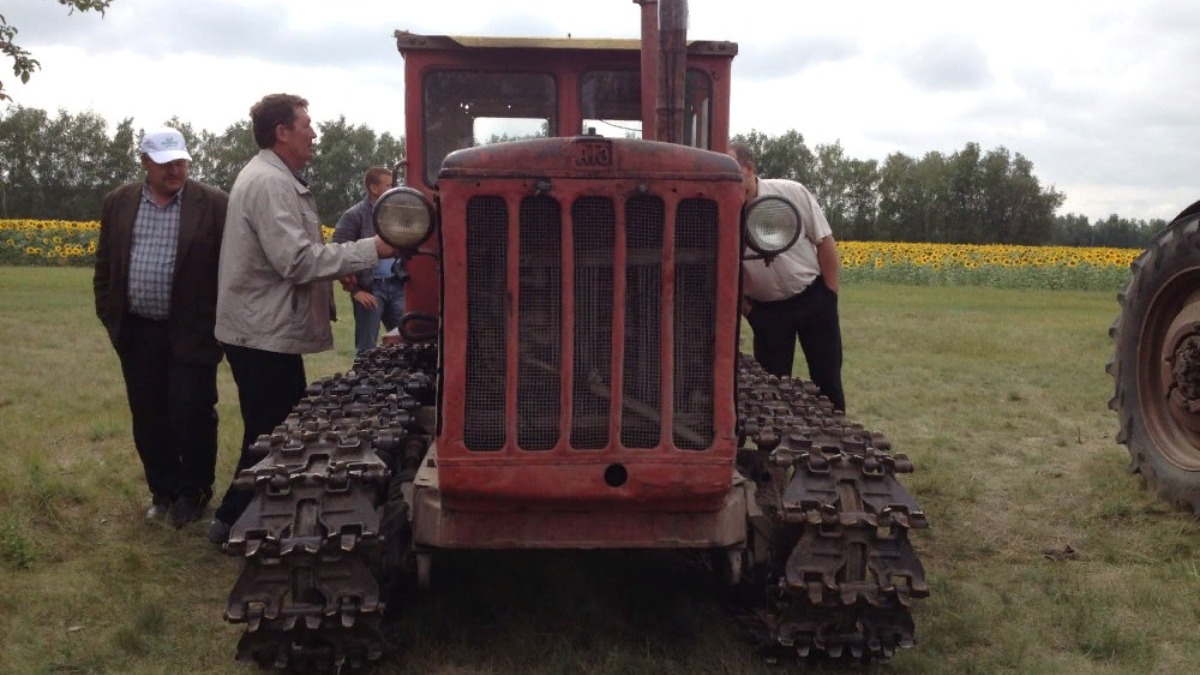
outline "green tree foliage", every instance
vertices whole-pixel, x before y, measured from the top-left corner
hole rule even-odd
[[[1057,244],[1071,246],[1106,246],[1122,248],[1145,248],[1153,237],[1167,226],[1168,222],[1162,219],[1140,220],[1123,219],[1115,215],[1091,224],[1085,216],[1070,213],[1055,218],[1052,241]]]
[[[877,237],[878,202],[877,198],[879,178],[878,163],[873,160],[858,160],[847,157],[839,141],[831,145],[817,146],[812,182],[808,186],[821,204],[832,229],[843,239],[869,240]]]
[[[1071,213],[1055,218],[1052,240],[1058,244],[1072,246],[1093,246],[1095,238],[1093,228],[1086,216]]]
[[[200,132],[196,140],[196,150],[193,154],[192,175],[196,179],[229,191],[240,171],[259,150],[254,140],[250,120],[243,120],[231,125],[218,135],[208,131]],[[189,138],[189,148],[193,147]]]
[[[967,143],[962,150],[948,155],[933,151],[918,159],[895,152],[881,164],[848,158],[840,144],[818,146],[815,153],[808,149],[799,133],[791,131],[779,137],[769,137],[757,131],[733,139],[747,143],[756,154],[760,176],[768,178],[790,178],[808,186],[818,198],[835,233],[843,239],[927,242],[1039,244],[1053,243],[1058,229],[1055,212],[1063,204],[1064,194],[1042,186],[1034,174],[1032,163],[1020,154],[1012,155],[1003,147],[984,153],[976,143]]]
[[[880,193],[878,232],[882,240],[899,241],[936,241],[935,234],[936,224],[929,222],[936,217],[936,210],[932,203],[938,187],[932,179],[931,165],[936,161],[936,157],[918,161],[901,153],[893,153],[886,158],[881,169],[879,189]]]
[[[61,110],[55,118],[41,110],[16,106],[0,111],[0,218],[96,220],[104,193],[121,184],[142,179],[136,144],[146,129],[135,129],[131,119],[122,120],[110,137],[103,118],[92,111],[74,115]],[[387,133],[377,135],[369,127],[348,125],[344,118],[317,125],[321,133],[308,172],[324,223],[333,225],[343,211],[363,197],[362,174],[371,165],[392,166],[405,155],[405,142]],[[192,157],[191,177],[230,191],[238,173],[258,151],[248,120],[237,122],[218,134],[205,130],[196,131],[191,124],[174,117],[162,123],[182,132]]]
[[[807,186],[812,183],[812,173],[815,163],[814,156],[805,143],[802,134],[794,130],[790,130],[780,137],[770,137],[755,129],[745,135],[737,135],[733,139],[744,143],[750,147],[755,157],[759,174],[768,178],[784,178],[797,181]]]
[[[1032,165],[1020,155],[1013,161],[1004,147],[984,154],[976,143],[968,143],[961,151],[948,155],[933,151],[917,161],[900,154],[889,157],[880,186],[881,218],[887,225],[888,239],[957,243],[1045,243],[1054,212],[1061,202],[1062,196],[1052,190],[1043,191],[1031,173]]]
[[[404,155],[403,143],[397,143],[388,133],[379,138],[368,126],[348,124],[343,115],[339,119],[318,124],[319,135],[314,157],[308,169],[310,186],[316,197],[322,222],[333,225],[345,210],[364,198],[365,194],[363,176],[366,169],[375,165],[392,166]]]
[[[1092,245],[1113,246],[1127,248],[1144,248],[1157,233],[1166,227],[1168,223],[1161,219],[1155,219],[1148,221],[1123,219],[1111,214],[1109,218],[1098,222],[1093,226],[1094,238],[1098,243]]]
[[[131,119],[122,120],[110,138],[105,120],[95,113],[86,112],[75,115],[63,111],[51,118],[45,111],[17,106],[0,118],[0,217],[12,218],[21,217],[53,219],[90,220],[98,218],[102,196],[115,185],[135,179],[140,172],[134,161],[135,142]]]
[[[987,196],[984,208],[983,229],[980,233],[982,243],[1035,244],[1048,242],[1053,229],[1054,215],[1066,197],[1052,187],[1043,189],[1033,172],[1033,163],[1018,153],[1010,160],[1007,149],[1000,148],[988,153],[981,162],[984,167],[983,193]]]
[[[19,46],[14,41],[19,32],[17,28],[8,23],[4,16],[0,14],[0,52],[12,59],[14,75],[23,83],[28,81],[34,71],[40,68],[40,63],[32,57],[31,53]],[[67,7],[69,15],[77,10],[81,12],[96,11],[103,15],[113,0],[57,0],[59,4]],[[11,98],[5,90],[3,82],[0,80],[0,102]]]

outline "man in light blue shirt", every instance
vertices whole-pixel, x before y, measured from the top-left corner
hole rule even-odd
[[[404,312],[405,304],[404,281],[408,277],[400,258],[381,258],[376,268],[342,279],[342,286],[352,295],[355,323],[355,348],[358,355],[378,345],[380,324],[389,330],[396,328]],[[365,198],[346,211],[336,225],[332,241],[337,244],[375,236],[373,217],[373,206],[380,196],[393,186],[391,172],[385,167],[378,166],[367,169],[364,176]]]

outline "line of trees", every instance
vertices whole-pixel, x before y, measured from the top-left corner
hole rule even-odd
[[[131,118],[120,121],[110,136],[106,121],[93,111],[74,114],[63,111],[52,117],[43,110],[17,106],[0,116],[0,218],[25,218],[79,220],[98,220],[102,197],[115,186],[141,179],[142,172],[137,160],[137,144],[143,130],[135,130]],[[335,120],[317,123],[318,137],[313,159],[305,172],[317,200],[322,222],[333,225],[344,210],[364,197],[363,172],[371,165],[391,165],[405,155],[405,144],[388,133],[378,135],[366,126],[348,124],[343,116]],[[238,172],[258,152],[248,120],[233,124],[219,134],[193,128],[191,124],[173,118],[164,123],[182,132],[192,158],[191,177],[229,191]]]
[[[1002,147],[985,152],[974,142],[949,155],[932,151],[919,159],[895,152],[882,162],[849,158],[839,143],[809,148],[799,132],[793,130],[776,137],[756,131],[734,137],[755,149],[761,176],[794,178],[814,190],[839,240],[1142,247],[1167,224],[1162,220],[1131,220],[1115,216],[1093,222],[1078,214],[1057,215],[1065,196],[1051,187],[1042,187],[1029,160]],[[134,130],[132,119],[121,120],[110,135],[106,121],[95,112],[50,114],[40,109],[14,106],[0,112],[0,218],[96,220],[103,195],[117,185],[141,178],[135,149],[142,130]],[[335,223],[342,211],[363,198],[362,173],[368,165],[391,165],[405,155],[405,140],[339,119],[317,123],[319,137],[312,162],[306,171],[325,223]],[[228,190],[241,167],[257,152],[247,119],[216,134],[174,118],[165,123],[182,131],[193,157],[192,177]]]
[[[761,177],[788,178],[804,183],[820,201],[836,237],[842,240],[1088,246],[1143,248],[1167,223],[1163,219],[1131,220],[1114,215],[1091,223],[1086,216],[1076,214],[1056,215],[1066,196],[1052,187],[1042,187],[1029,160],[1002,147],[985,152],[974,142],[951,154],[931,152],[918,159],[896,152],[882,161],[848,158],[839,142],[809,149],[800,133],[793,131],[773,137],[755,131],[734,137],[754,149]]]

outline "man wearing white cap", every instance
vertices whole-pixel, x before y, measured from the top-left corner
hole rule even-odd
[[[152,497],[146,516],[151,520],[168,516],[175,528],[200,518],[212,494],[217,449],[216,372],[223,353],[214,336],[218,262],[228,200],[226,192],[187,178],[191,156],[179,131],[164,128],[145,132],[138,148],[146,180],[115,188],[103,200],[94,279],[96,310],[120,359],[132,417],[134,441]]]

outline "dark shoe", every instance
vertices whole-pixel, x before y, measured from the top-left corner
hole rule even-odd
[[[208,538],[211,543],[218,546],[223,546],[228,540],[231,530],[231,526],[218,519],[214,518],[210,524],[208,532]]]
[[[157,520],[162,519],[167,514],[171,507],[173,501],[171,497],[163,494],[154,494],[152,498],[152,503],[145,513],[146,520]]]
[[[205,508],[211,496],[210,492],[201,491],[186,493],[174,501],[170,507],[169,516],[171,524],[178,529],[191,522],[198,520],[203,516]]]

